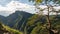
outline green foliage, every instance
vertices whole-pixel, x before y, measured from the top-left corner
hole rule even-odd
[[[40,34],[44,31],[41,31],[46,28],[43,26],[42,25],[40,22],[38,22],[36,28],[35,26],[31,32],[31,34]]]
[[[27,26],[26,26],[26,32],[27,32],[27,34],[49,34],[49,31],[46,28],[47,27],[47,21],[45,20],[44,19],[46,19],[46,17],[44,16],[35,15],[31,17],[28,19],[27,24],[26,24]],[[57,17],[55,15],[52,15],[50,16],[50,22],[51,22],[51,25],[52,27],[51,28],[53,28],[53,27],[57,29],[60,31],[60,21],[59,22],[60,18]],[[42,22],[44,20],[45,22]],[[44,17],[44,19],[42,19]],[[41,20],[42,19],[42,21]],[[40,20],[39,19],[40,19]]]
[[[33,28],[33,30],[31,32],[31,34],[38,34],[40,29],[39,27],[37,27]]]
[[[38,18],[40,16],[37,15],[36,15],[32,16],[32,17],[28,19],[27,25],[31,26],[32,25],[33,25]]]
[[[1,21],[0,23],[0,31],[3,27]]]
[[[22,32],[9,27],[10,26],[7,26],[0,22],[0,33],[9,32],[7,33],[16,34],[24,34]]]
[[[23,34],[23,33],[19,31],[9,27],[9,26],[2,25],[4,26],[2,27],[6,29],[6,30],[15,34]]]
[[[27,30],[28,34],[39,34],[41,29],[45,29],[46,27],[45,28],[44,23],[43,25],[41,20],[40,20],[42,17],[43,16],[35,15],[33,16],[32,17],[28,19],[27,24],[28,28],[27,26]]]

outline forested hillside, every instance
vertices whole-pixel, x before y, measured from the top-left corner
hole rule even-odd
[[[33,16],[29,18],[25,27],[24,30],[26,34],[49,34],[49,32],[47,28],[48,26],[48,24],[45,16],[33,15],[35,16]],[[51,29],[56,30],[58,30],[59,32],[59,34],[60,34],[60,21],[59,22],[60,18],[60,15],[56,16],[57,15],[51,15],[50,18],[51,25]],[[56,32],[56,31],[55,30],[55,32]],[[52,34],[53,34],[53,33],[52,32]]]
[[[22,19],[20,18],[21,17],[21,15],[19,15],[19,18],[16,16],[16,19],[14,18],[14,15],[13,18],[10,17],[10,19],[7,20],[10,20],[11,19],[11,20],[13,20],[13,21],[8,22],[8,24],[7,24],[3,22],[3,24],[7,25],[7,26],[9,26],[10,28],[16,29],[23,32],[24,34],[48,34],[49,32],[47,27],[48,27],[48,23],[47,23],[46,17],[48,15],[40,16],[41,15],[35,14],[34,15],[32,14],[32,15],[29,15],[29,17],[28,18],[25,18],[26,17],[28,16],[29,13],[27,13],[27,16],[23,15],[24,16],[24,18],[22,18]],[[50,15],[50,22],[51,22],[51,25],[52,26],[51,29],[58,30],[59,31],[59,34],[60,34],[60,15],[58,15],[56,16],[56,15]],[[19,13],[19,10],[18,13],[14,13],[16,15],[16,14],[21,14],[21,13]],[[14,20],[17,20],[17,22],[13,22]],[[10,25],[13,25],[13,27],[10,26]],[[23,12],[22,14],[24,14]],[[1,20],[2,22],[3,20]],[[12,24],[12,23],[14,23]],[[12,14],[13,15],[13,14]],[[11,15],[10,15],[11,16]],[[8,16],[9,17],[9,16]],[[20,19],[19,19],[20,18]],[[18,19],[18,20],[17,19]],[[20,20],[21,19],[21,20]],[[44,32],[44,33],[43,33]]]
[[[0,34],[60,34],[60,0],[0,0]]]
[[[10,26],[7,26],[0,22],[0,34],[23,34],[23,32],[19,31],[9,27]]]
[[[0,21],[6,25],[7,25],[14,28],[20,28],[22,24],[26,23],[27,19],[34,14],[27,13],[27,12],[24,12],[24,11],[19,11],[18,9],[16,12],[6,17],[4,17],[4,16],[0,15]],[[16,26],[16,27],[15,27]],[[17,27],[18,26],[18,27]]]

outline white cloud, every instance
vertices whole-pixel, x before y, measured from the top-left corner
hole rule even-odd
[[[0,15],[7,16],[15,12],[15,10],[21,10],[31,13],[36,13],[35,8],[35,7],[27,4],[21,3],[17,1],[12,1],[9,3],[4,7],[0,5]],[[45,6],[41,5],[40,8],[44,9],[42,8],[48,8]],[[57,10],[60,9],[60,5],[59,7],[53,7]],[[44,14],[48,13],[46,12],[48,11],[44,11]]]
[[[0,15],[7,16],[10,14],[14,13],[16,9],[17,11],[18,9],[21,10],[31,13],[35,13],[33,12],[34,10],[34,6],[33,6],[26,4],[21,3],[17,1],[12,1],[5,6],[7,7],[0,6]]]
[[[13,1],[8,4],[6,6],[11,9],[15,10],[20,9],[18,10],[28,11],[29,9],[29,11],[33,9],[35,7],[27,4],[24,4],[17,1]]]

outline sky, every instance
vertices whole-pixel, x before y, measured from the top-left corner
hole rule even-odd
[[[0,0],[0,5],[4,6],[10,2],[13,1],[18,1],[22,3],[26,3],[32,5],[32,2],[28,2],[28,0]]]
[[[13,13],[17,10],[23,11],[22,10],[26,12],[32,13],[33,14],[37,12],[36,10],[35,12],[35,6],[33,6],[33,3],[28,1],[29,0],[0,0],[0,15],[7,16],[8,16]],[[46,6],[40,5],[40,8],[46,8]],[[60,5],[59,7],[53,7],[57,10],[58,9],[60,9]],[[44,14],[46,14],[47,13],[45,9]]]
[[[33,6],[32,2],[29,2],[28,0],[0,0],[0,15],[3,15],[3,16],[8,16],[16,11],[15,10],[19,9],[19,10],[22,10],[30,13],[35,13],[33,12],[34,11],[34,6]],[[32,7],[33,7],[33,8]],[[32,8],[32,9],[31,9]]]

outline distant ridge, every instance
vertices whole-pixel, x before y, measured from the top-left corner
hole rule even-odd
[[[18,22],[18,26],[17,24],[16,27],[17,25],[19,30],[20,26],[25,22],[23,21],[27,22],[26,21],[29,17],[33,15],[33,14],[28,13],[24,11],[19,11],[18,9],[15,13],[8,15],[10,16],[5,17],[0,15],[0,18],[2,22],[6,25],[11,26],[9,27],[14,27],[16,23]],[[21,20],[20,21],[20,19],[21,19]]]

